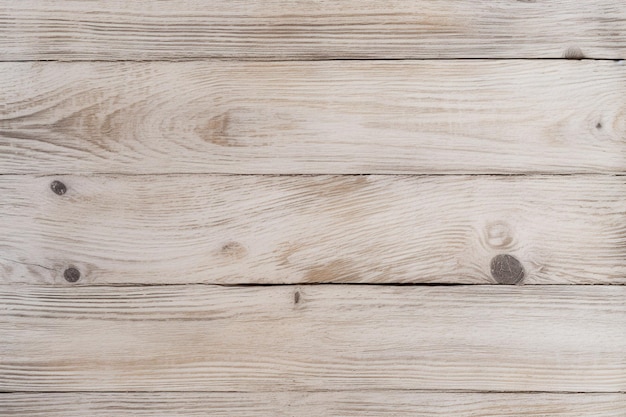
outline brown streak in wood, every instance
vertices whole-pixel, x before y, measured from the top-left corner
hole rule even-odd
[[[358,281],[358,277],[359,273],[354,269],[354,262],[344,259],[337,259],[327,263],[314,266],[304,274],[303,282],[308,283],[319,283],[326,282],[343,281],[348,279]]]
[[[231,121],[231,111],[227,111],[223,113],[213,117],[209,121],[205,126],[197,128],[196,131],[202,140],[219,146],[228,147],[240,147],[245,146],[237,141],[235,138],[229,136],[229,129]]]

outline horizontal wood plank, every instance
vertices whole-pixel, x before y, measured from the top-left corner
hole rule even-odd
[[[426,0],[349,0],[339,1],[317,0],[288,1],[174,0],[95,1],[85,0],[21,0],[3,2],[0,12],[0,60],[124,60],[191,59],[215,57],[281,59],[367,58],[622,58],[626,57],[626,11],[621,0],[563,0],[541,1],[483,0],[434,1]]]
[[[0,173],[130,173],[340,174],[525,173],[626,173],[626,66],[621,62],[580,61],[456,61],[418,62],[350,61],[259,63],[250,62],[122,63],[0,63]]]
[[[74,267],[80,275],[72,285],[109,284],[236,283],[315,283],[334,282],[367,283],[429,283],[626,284],[626,177],[597,175],[557,176],[285,176],[180,175],[174,176],[0,176],[0,231],[0,281],[68,285],[67,271]]]
[[[626,286],[390,286],[329,285],[303,286],[226,287],[198,285],[135,287],[82,287],[68,288],[0,285],[0,391],[247,391],[404,389],[445,390],[623,392],[626,388]]]
[[[522,394],[432,393],[397,391],[378,391],[308,392],[297,391],[293,392],[235,393],[220,392],[186,393],[170,393],[166,392],[150,393],[18,393],[0,394],[0,416],[37,417],[125,417],[130,415],[140,417],[186,417],[197,416],[234,417],[334,417],[430,417],[435,416],[450,417],[497,417],[510,416],[543,417],[623,417],[626,406],[626,394]]]

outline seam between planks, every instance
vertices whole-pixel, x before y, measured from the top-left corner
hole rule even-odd
[[[221,61],[228,62],[271,62],[275,63],[280,62],[322,62],[345,61],[455,61],[459,60],[466,61],[479,61],[483,60],[496,61],[607,61],[620,62],[626,58],[586,58],[540,57],[463,57],[399,58],[300,58],[289,59],[282,57],[274,59],[263,57],[250,57],[246,58],[238,57],[207,57],[203,58],[174,58],[168,59],[164,58],[154,59],[74,59],[70,60],[60,59],[22,59],[0,60],[1,63],[33,63],[37,62],[64,63],[86,63],[90,62],[99,63],[148,63],[171,62],[217,62]]]
[[[95,171],[93,172],[52,172],[48,173],[34,172],[24,172],[14,173],[10,172],[0,173],[0,177],[17,176],[21,176],[37,178],[43,178],[57,176],[80,177],[105,177],[109,176],[124,177],[135,177],[156,176],[161,177],[174,176],[205,176],[228,177],[301,177],[305,178],[318,177],[352,177],[373,176],[406,177],[424,178],[429,177],[513,177],[528,178],[551,177],[586,177],[591,178],[622,177],[626,176],[626,172],[622,173],[598,172],[591,173],[587,172],[559,173],[555,173],[540,171],[525,173],[465,173],[461,172],[447,173],[434,173],[430,174],[420,173],[360,173],[356,174],[352,173],[347,174],[343,173],[309,173],[297,174],[291,173],[287,174],[271,173],[243,173],[205,172],[189,172],[185,171],[177,172],[132,173],[109,171]]]
[[[83,288],[95,287],[96,288],[132,288],[155,287],[176,287],[205,286],[231,288],[272,287],[295,287],[338,286],[364,286],[387,287],[472,287],[480,286],[483,287],[500,287],[504,286],[517,287],[568,287],[577,286],[581,287],[608,286],[622,287],[626,284],[609,282],[605,283],[580,283],[528,284],[512,284],[474,283],[475,284],[459,283],[397,283],[391,282],[387,283],[383,282],[314,282],[292,283],[242,283],[230,284],[206,282],[170,283],[121,283],[117,284],[109,283],[100,284],[94,283],[83,284],[79,283],[55,285],[36,283],[14,282],[10,283],[0,283],[0,289],[9,288],[70,288],[74,287]]]
[[[552,394],[575,395],[600,394],[626,394],[626,391],[551,391],[539,390],[535,391],[525,390],[516,391],[508,390],[482,390],[456,389],[443,390],[441,389],[408,389],[396,388],[388,389],[366,388],[360,388],[358,389],[343,389],[335,390],[331,389],[291,390],[259,391],[258,390],[252,391],[233,390],[227,391],[203,390],[170,391],[160,390],[153,391],[143,390],[125,390],[121,391],[103,390],[83,391],[69,390],[65,391],[53,390],[29,391],[15,390],[0,390],[0,395],[21,394],[89,394],[93,393],[104,394],[178,394],[182,393],[201,394],[245,394],[262,393],[266,394],[281,393],[344,393],[377,392],[397,392],[420,393],[464,394],[482,394],[489,395],[512,394],[539,395]]]

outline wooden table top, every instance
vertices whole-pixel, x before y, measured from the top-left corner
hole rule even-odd
[[[626,417],[626,63],[626,5],[620,0],[339,0],[6,0],[0,6],[0,416],[94,417],[139,416],[317,417],[322,416],[437,416]]]

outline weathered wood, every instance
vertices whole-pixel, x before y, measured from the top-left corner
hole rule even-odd
[[[156,417],[193,416],[238,417],[331,417],[335,416],[348,417],[410,417],[454,416],[459,417],[496,417],[509,416],[542,417],[623,417],[626,406],[626,394],[492,394],[389,391],[367,391],[311,392],[293,391],[291,392],[231,393],[226,392],[180,393],[157,392],[149,393],[20,393],[0,394],[0,415],[27,417],[114,417],[119,416]]]
[[[626,391],[626,286],[370,286],[348,285],[229,287],[199,285],[132,287],[80,287],[70,288],[0,285],[0,390],[17,391],[202,391],[365,390],[374,389],[616,392]]]
[[[0,173],[229,173],[254,174],[477,173],[626,173],[626,67],[622,63],[591,61],[457,61],[423,62],[306,62],[266,63],[216,62],[166,63],[7,63],[0,65],[0,156]]]
[[[626,11],[621,0],[562,0],[540,1],[482,0],[433,1],[427,0],[353,0],[341,1],[313,0],[291,1],[173,0],[156,2],[148,0],[110,0],[104,1],[74,0],[17,0],[3,2],[0,8],[0,59],[107,60],[192,59],[216,57],[288,59],[299,58],[549,58],[626,58]]]
[[[540,284],[626,284],[626,177],[597,175],[557,176],[242,176],[195,174],[172,176],[0,176],[0,231],[0,282],[69,284],[274,283],[346,282],[387,283],[406,282]],[[67,190],[60,196],[51,189],[56,180]]]
[[[620,0],[552,1],[500,0],[309,0],[160,0],[21,0],[0,4],[0,371],[0,416],[66,416],[447,416],[624,417],[626,401],[626,285],[471,286],[309,285],[254,286],[249,284],[357,283],[564,284],[626,284],[626,177],[600,174],[626,174],[626,27],[626,9]],[[462,59],[456,58],[567,58],[558,60]],[[298,177],[224,174],[317,174]],[[458,174],[535,174],[512,176],[463,176]]]

